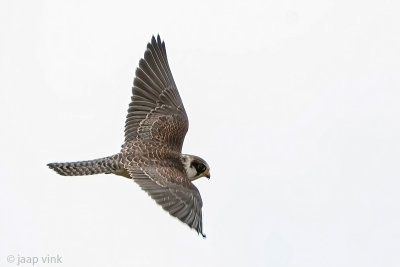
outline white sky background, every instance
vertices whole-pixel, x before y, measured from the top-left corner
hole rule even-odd
[[[8,255],[33,256],[62,255],[63,264],[45,266],[400,266],[400,163],[400,105],[400,22],[398,1],[202,1],[197,3],[166,1],[0,1],[0,117],[2,125],[0,136],[0,266],[16,266],[6,261]],[[203,179],[195,182],[202,195],[205,240],[161,209],[132,181],[117,176],[61,177],[46,167],[47,162],[86,160],[110,155],[118,152],[123,141],[124,122],[130,98],[134,72],[151,36],[159,32],[165,41],[171,68],[190,120],[190,128],[185,140],[183,152],[198,155],[206,159],[211,167],[212,180]]]

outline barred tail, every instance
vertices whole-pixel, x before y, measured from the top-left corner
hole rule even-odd
[[[46,165],[48,166],[59,174],[65,176],[77,176],[98,174],[105,173],[105,174],[114,173],[120,175],[120,172],[124,170],[122,163],[120,163],[121,155],[117,154],[112,156],[88,161],[71,162],[63,163],[50,163]]]

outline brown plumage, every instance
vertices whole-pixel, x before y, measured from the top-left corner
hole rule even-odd
[[[144,59],[140,60],[133,84],[132,95],[125,126],[125,142],[122,147],[121,152],[116,155],[96,160],[67,163],[51,163],[47,165],[61,175],[87,175],[103,173],[111,173],[131,178],[159,204],[165,210],[204,236],[202,224],[202,200],[198,190],[191,181],[203,176],[209,177],[209,168],[206,162],[198,157],[187,155],[181,153],[183,143],[188,127],[188,119],[181,99],[168,64],[165,46],[158,35],[157,39],[153,37],[145,52]]]

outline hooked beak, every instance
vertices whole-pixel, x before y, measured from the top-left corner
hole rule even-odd
[[[208,169],[205,173],[205,178],[206,176],[209,180],[210,178],[210,173]]]

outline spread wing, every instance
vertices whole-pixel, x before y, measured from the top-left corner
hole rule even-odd
[[[165,210],[204,236],[202,229],[202,200],[198,190],[187,177],[179,157],[188,127],[188,119],[168,64],[166,51],[164,42],[157,35],[157,41],[154,35],[145,52],[144,58],[140,60],[135,76],[132,92],[132,101],[129,106],[125,129],[125,143],[122,150],[125,156],[124,167],[132,178],[144,190]]]
[[[124,166],[126,167],[130,175],[139,186],[151,196],[166,211],[195,230],[204,237],[202,226],[202,202],[200,194],[198,190],[190,181],[186,176],[183,169],[174,162],[167,161],[163,162],[159,165],[155,163],[148,165],[148,163],[145,164],[141,161],[138,162],[132,161]]]
[[[167,60],[167,56],[164,42],[161,42],[160,36],[157,36],[157,41],[153,35],[151,43],[148,43],[144,56],[144,59],[140,59],[139,66],[136,71],[132,92],[132,101],[129,106],[125,127],[125,143],[135,140],[147,140],[158,141],[168,145],[176,151],[181,152],[184,138],[188,129],[188,119],[181,99],[177,89]]]

